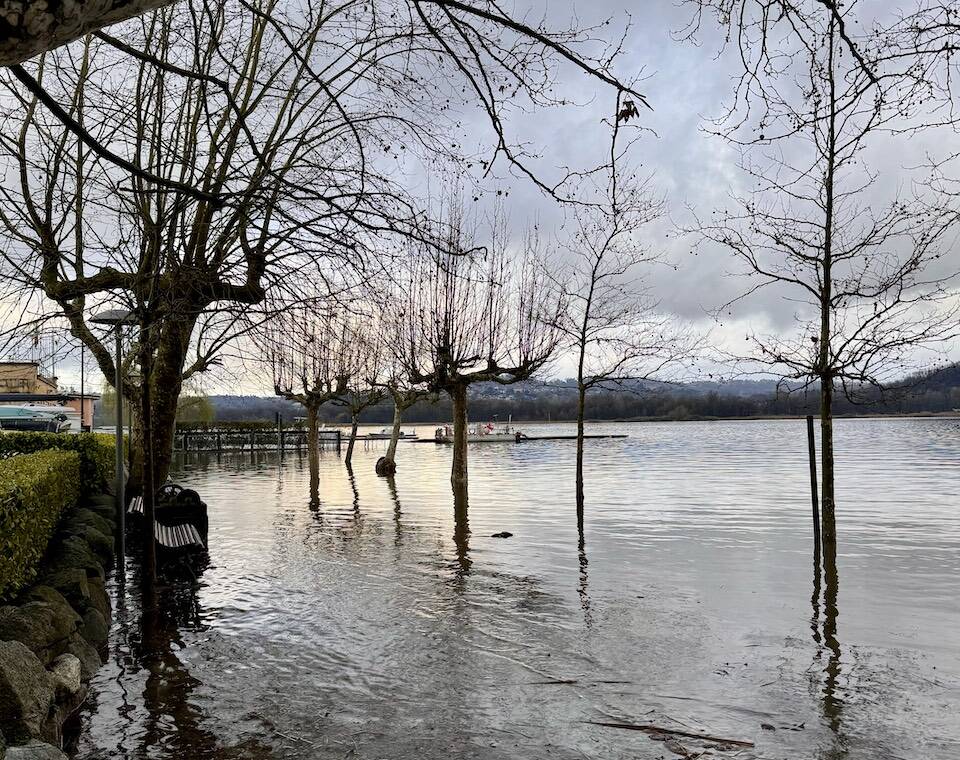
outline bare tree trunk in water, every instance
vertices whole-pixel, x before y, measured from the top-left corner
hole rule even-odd
[[[393,424],[390,441],[385,458],[390,462],[395,464],[395,456],[401,429],[402,417],[402,411],[399,405],[395,403]]]
[[[455,493],[461,484],[465,489],[468,479],[467,446],[467,386],[463,384],[456,384],[449,391],[452,403],[454,436],[451,480],[454,485]]]
[[[825,566],[829,566],[836,559],[836,544],[832,402],[834,377],[831,364],[832,336],[831,332],[832,286],[832,241],[835,203],[834,199],[837,146],[837,117],[836,86],[834,75],[834,20],[831,16],[829,46],[829,112],[827,143],[828,156],[824,186],[825,193],[824,206],[825,213],[823,238],[822,283],[820,291],[820,321],[819,350],[821,445],[821,506],[822,536]]]
[[[307,441],[309,476],[310,501],[316,504],[319,500],[319,449],[318,410],[316,406],[307,405]]]
[[[351,429],[350,436],[345,457],[345,463],[349,469],[352,464],[352,457],[356,439],[358,426],[358,420],[356,414],[351,414]]]
[[[827,562],[835,558],[836,550],[835,500],[834,495],[834,463],[832,401],[833,395],[832,380],[825,378],[821,380],[820,418],[821,430],[821,495],[823,551]]]
[[[583,474],[584,440],[585,395],[586,388],[581,384],[578,391],[577,431],[576,452],[576,499],[578,523],[582,537],[582,526],[584,511],[584,491]]]

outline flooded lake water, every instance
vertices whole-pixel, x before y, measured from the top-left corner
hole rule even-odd
[[[259,758],[387,760],[431,758],[646,758],[723,757],[750,758],[960,758],[960,419],[839,420],[836,425],[839,559],[835,573],[815,574],[804,421],[591,425],[589,432],[629,433],[629,438],[587,441],[585,540],[578,537],[574,496],[574,443],[566,440],[476,446],[471,449],[467,518],[456,519],[449,481],[450,449],[436,445],[400,443],[396,480],[377,478],[373,466],[385,443],[358,444],[351,474],[335,451],[322,452],[320,505],[310,509],[305,457],[189,455],[175,477],[200,492],[210,508],[210,562],[196,581],[165,590],[161,610],[143,621],[134,582],[113,590],[120,618],[111,631],[110,660],[95,678],[74,751],[79,758]],[[573,432],[572,425],[520,426],[530,434]],[[600,723],[664,727],[675,733],[630,730]],[[744,742],[724,744],[685,733]]]

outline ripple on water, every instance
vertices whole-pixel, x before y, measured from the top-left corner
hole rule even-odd
[[[201,493],[210,506],[211,559],[193,595],[188,587],[169,590],[160,614],[141,622],[138,596],[129,588],[117,602],[119,621],[112,631],[110,662],[96,677],[75,752],[80,758],[416,758],[440,756],[487,758],[660,758],[671,748],[642,733],[590,726],[589,719],[657,723],[757,742],[737,757],[779,758],[960,756],[960,640],[960,522],[958,518],[960,425],[948,419],[837,421],[840,558],[837,579],[814,581],[805,434],[803,421],[597,425],[593,431],[630,432],[630,438],[587,443],[585,542],[579,543],[572,495],[573,445],[562,441],[476,447],[471,452],[468,516],[456,521],[449,489],[449,449],[401,443],[399,476],[392,483],[372,473],[383,444],[359,445],[351,474],[333,451],[321,456],[321,504],[311,511],[302,457],[194,459],[183,463],[178,478]],[[680,740],[692,752],[705,747],[692,740]],[[515,534],[509,540],[490,537],[503,529]],[[529,432],[570,428],[528,426]]]

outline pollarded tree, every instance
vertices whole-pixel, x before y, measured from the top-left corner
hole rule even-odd
[[[403,278],[408,292],[401,312],[402,336],[395,346],[411,383],[423,385],[431,391],[447,393],[452,401],[454,434],[451,478],[455,486],[467,484],[468,388],[478,382],[509,384],[529,379],[545,366],[559,344],[559,332],[555,327],[559,303],[551,297],[542,269],[530,249],[511,259],[503,216],[497,213],[485,233],[483,246],[476,226],[455,203],[442,228],[443,245],[412,247]]]
[[[344,353],[349,352],[352,364],[351,371],[344,390],[334,400],[334,404],[346,408],[350,414],[351,428],[344,461],[348,468],[352,465],[352,457],[357,436],[359,417],[362,412],[380,403],[387,394],[383,385],[384,353],[382,343],[382,338],[374,328],[375,324],[373,318],[360,313],[353,313],[345,317],[344,326],[344,337],[341,342]]]
[[[384,305],[380,310],[376,328],[384,346],[381,360],[383,367],[381,387],[393,402],[394,411],[390,437],[386,453],[376,464],[377,475],[392,477],[396,472],[396,453],[401,433],[401,428],[404,412],[421,400],[437,397],[424,384],[411,382],[403,361],[404,352],[395,348],[405,342],[405,335],[409,328],[406,310],[410,283],[391,275],[383,277],[372,288],[370,300]]]
[[[390,237],[419,238],[421,207],[396,178],[418,161],[475,161],[459,148],[464,111],[474,107],[487,118],[493,138],[487,164],[504,159],[548,192],[555,192],[565,177],[541,179],[528,164],[529,157],[506,132],[511,110],[562,105],[552,92],[560,63],[582,71],[604,86],[623,87],[610,73],[611,51],[584,54],[590,29],[551,30],[515,18],[494,5],[437,0],[347,0],[333,8],[319,0],[279,3],[274,0],[186,0],[74,43],[2,74],[8,92],[0,113],[0,160],[6,180],[0,184],[0,222],[4,231],[2,273],[24,293],[41,293],[45,300],[39,312],[60,314],[94,355],[106,378],[115,375],[108,343],[88,322],[91,312],[109,306],[132,309],[141,328],[139,352],[149,366],[144,385],[126,379],[122,392],[137,403],[148,389],[157,481],[164,479],[171,452],[176,405],[183,379],[208,367],[216,351],[191,359],[198,322],[233,317],[262,301],[271,287],[295,288],[290,279],[323,279],[330,263],[359,266]]]
[[[401,428],[404,412],[422,400],[436,396],[424,387],[411,384],[403,373],[396,373],[384,382],[385,394],[389,396],[393,403],[394,411],[390,437],[386,454],[376,462],[376,471],[378,475],[391,476],[396,473],[396,453],[401,433]]]
[[[727,249],[742,265],[752,284],[747,295],[772,286],[797,305],[800,326],[794,335],[750,335],[749,359],[800,385],[816,384],[819,388],[821,437],[821,494],[824,549],[829,560],[836,552],[833,402],[838,391],[853,397],[862,388],[875,389],[910,370],[923,350],[935,350],[956,332],[957,307],[950,307],[943,271],[936,267],[957,226],[957,214],[933,196],[904,199],[897,195],[901,180],[883,183],[893,189],[885,199],[868,151],[902,128],[916,126],[923,82],[899,69],[886,70],[880,65],[883,36],[853,35],[855,8],[813,1],[784,8],[784,15],[771,18],[760,9],[740,19],[739,36],[748,67],[721,135],[743,152],[741,166],[753,189],[734,196],[735,211],[720,211],[696,228],[704,242]],[[777,46],[766,45],[775,21]]]
[[[318,499],[319,487],[319,410],[324,404],[333,403],[345,395],[359,365],[359,360],[348,324],[340,315],[341,305],[336,303],[323,304],[312,303],[289,307],[253,335],[253,346],[269,363],[276,395],[303,404],[307,414],[307,442],[310,496],[315,503]]]

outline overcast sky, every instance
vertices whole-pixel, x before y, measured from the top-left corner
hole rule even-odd
[[[646,230],[650,246],[663,250],[669,265],[657,268],[648,275],[663,309],[712,333],[714,342],[726,345],[743,339],[746,332],[788,331],[795,325],[796,303],[773,289],[738,305],[735,312],[719,326],[706,314],[745,290],[744,280],[731,276],[736,266],[725,252],[707,249],[691,257],[692,240],[677,234],[676,226],[691,222],[690,207],[703,215],[725,205],[731,188],[740,188],[744,180],[736,166],[737,155],[725,142],[704,132],[708,119],[719,116],[731,98],[740,63],[732,50],[720,55],[721,35],[706,22],[698,44],[682,40],[681,32],[689,19],[690,7],[666,0],[648,0],[642,4],[625,0],[597,0],[575,3],[553,0],[524,5],[518,0],[518,8],[529,7],[532,20],[544,13],[560,27],[570,23],[574,9],[582,25],[613,19],[606,32],[613,37],[629,22],[631,26],[615,70],[623,80],[640,75],[646,78],[637,87],[646,94],[653,109],[642,113],[643,124],[653,132],[635,148],[633,160],[653,175],[652,187],[666,199],[667,216]],[[582,103],[582,107],[558,109],[548,115],[515,113],[508,127],[512,138],[536,145],[543,158],[539,165],[547,174],[562,164],[581,167],[598,164],[607,148],[608,132],[599,121],[613,109],[613,92],[566,68],[560,90]],[[536,216],[546,232],[560,223],[562,212],[527,181],[489,182],[489,187],[509,187],[512,222],[517,228]],[[882,145],[869,154],[883,189],[896,188],[904,183],[904,166],[915,164],[928,146],[925,138],[899,144],[895,152]],[[68,383],[76,381],[75,368],[61,365],[60,374]],[[951,148],[954,136],[937,135],[937,148]],[[209,392],[224,392],[230,382],[208,384]],[[561,375],[569,375],[569,363],[561,360],[554,371]],[[487,129],[478,116],[475,126],[479,140]],[[244,383],[243,391],[256,391],[255,386]]]

